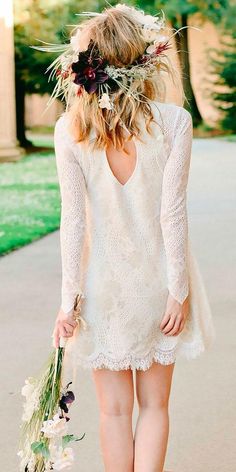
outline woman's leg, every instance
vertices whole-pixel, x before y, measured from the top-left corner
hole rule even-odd
[[[108,369],[92,369],[100,412],[100,437],[103,459],[105,468],[105,472],[133,472],[133,463],[134,459],[133,442],[132,418],[134,399],[133,374],[131,369],[117,371],[113,371]]]
[[[139,416],[137,421],[134,439],[134,472],[163,472],[169,431],[169,425],[168,404],[171,386],[172,376],[175,364],[164,365],[154,362],[150,368],[146,371],[136,370],[136,384],[137,398],[139,406]]]

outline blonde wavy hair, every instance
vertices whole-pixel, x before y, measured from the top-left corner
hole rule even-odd
[[[88,94],[87,92],[75,97],[69,107],[68,114],[70,131],[77,143],[90,144],[90,131],[94,129],[96,137],[92,145],[93,149],[106,149],[110,143],[117,149],[123,149],[127,138],[124,132],[125,127],[129,134],[128,139],[132,139],[132,135],[138,138],[140,131],[139,118],[141,114],[145,119],[146,130],[152,135],[151,122],[155,121],[149,101],[164,101],[166,96],[166,85],[163,73],[168,73],[176,86],[176,79],[182,95],[181,81],[170,60],[168,58],[156,65],[156,70],[152,77],[145,80],[133,79],[131,91],[143,94],[141,101],[126,93],[121,89],[113,93],[113,97],[116,113],[99,106],[97,93]],[[131,14],[112,7],[104,10],[105,15],[99,15],[83,22],[82,27],[82,38],[89,36],[104,58],[112,65],[119,67],[124,67],[130,65],[141,55],[146,51],[147,44],[141,34],[140,27]]]

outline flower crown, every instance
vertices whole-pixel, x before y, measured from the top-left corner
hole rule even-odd
[[[157,69],[157,65],[161,66],[165,61],[165,52],[170,46],[168,37],[163,34],[165,27],[165,18],[162,11],[162,16],[156,16],[146,15],[144,12],[133,7],[129,7],[124,4],[117,4],[114,8],[124,12],[128,12],[137,22],[140,26],[141,34],[144,40],[148,45],[143,55],[139,56],[133,63],[123,67],[116,67],[103,58],[97,47],[89,36],[83,33],[81,29],[81,25],[77,25],[76,34],[71,37],[69,44],[53,44],[42,42],[47,46],[30,46],[33,48],[41,51],[62,53],[47,67],[46,73],[50,71],[49,80],[56,78],[57,82],[54,88],[51,96],[47,104],[47,109],[55,99],[61,97],[61,99],[66,101],[66,108],[70,102],[71,96],[75,95],[79,96],[86,92],[89,94],[95,93],[98,97],[98,101],[99,107],[114,110],[114,105],[112,99],[112,93],[118,90],[119,88],[129,95],[140,101],[142,100],[142,93],[132,91],[132,81],[137,79],[145,80],[153,76]],[[106,15],[106,9],[102,13],[88,12],[77,14],[77,16],[86,16],[91,17],[101,15]]]

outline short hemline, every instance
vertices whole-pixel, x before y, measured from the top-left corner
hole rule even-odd
[[[124,358],[117,360],[112,358],[101,352],[97,355],[87,359],[75,355],[74,359],[74,363],[77,367],[81,367],[84,369],[94,369],[96,370],[105,368],[113,371],[126,370],[130,369],[133,370],[141,370],[145,371],[149,369],[154,362],[156,362],[162,365],[169,365],[175,363],[179,357],[183,357],[189,360],[195,359],[197,357],[211,346],[213,338],[208,340],[205,344],[201,340],[189,346],[183,344],[177,345],[175,349],[170,351],[164,351],[158,350],[155,346],[148,354],[142,358],[139,358],[129,355]]]

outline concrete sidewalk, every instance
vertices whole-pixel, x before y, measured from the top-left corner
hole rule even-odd
[[[213,312],[217,335],[217,339],[212,349],[191,362],[180,358],[175,368],[170,405],[170,438],[165,469],[175,472],[236,472],[236,450],[235,446],[236,432],[236,314],[235,291],[236,263],[236,145],[222,140],[195,140],[191,166],[188,193],[189,221],[190,235],[195,253],[200,265]],[[17,442],[22,400],[20,391],[26,377],[37,373],[50,350],[53,325],[60,301],[60,267],[59,234],[56,232],[4,257],[0,261],[1,372],[1,399],[2,418],[0,440],[0,463],[2,472],[14,472],[18,471]],[[90,372],[79,369],[77,400],[73,410],[70,430],[79,435],[86,431],[85,439],[74,446],[78,458],[72,472],[103,472],[103,467],[99,449],[98,414],[94,387]],[[137,403],[134,414],[134,427],[137,417]]]

